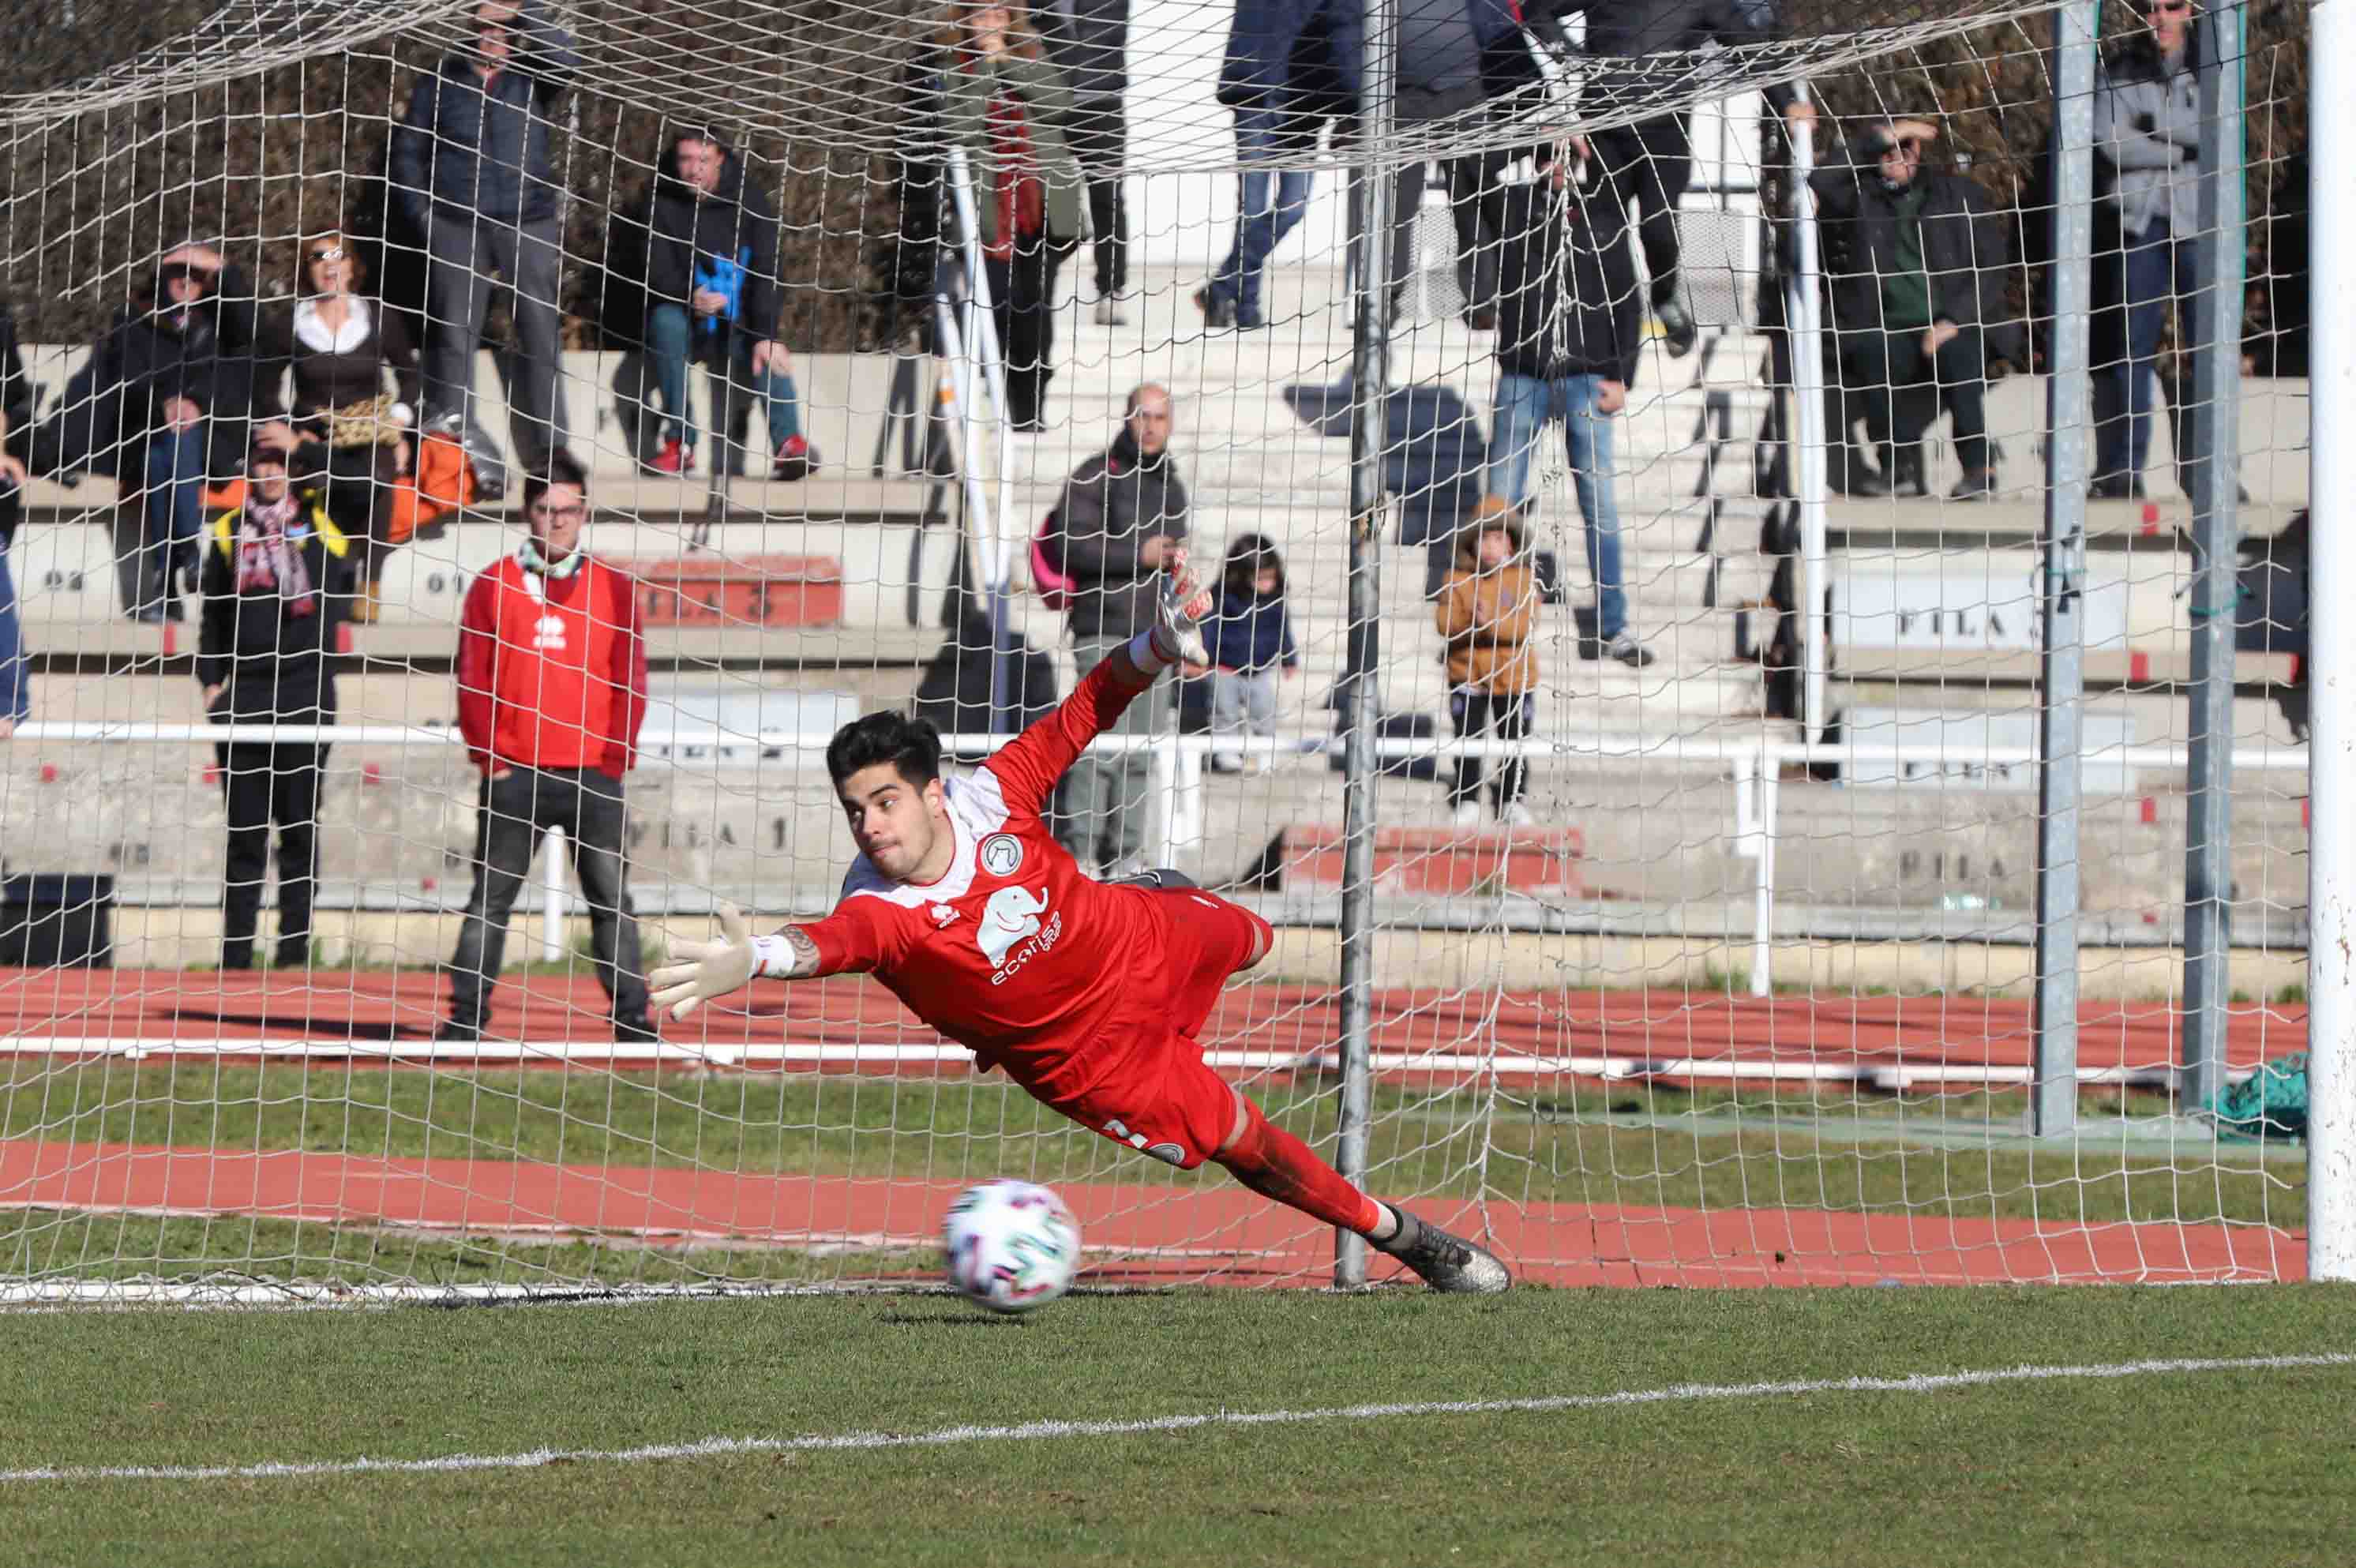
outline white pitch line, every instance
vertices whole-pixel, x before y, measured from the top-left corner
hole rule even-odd
[[[2225,1359],[2173,1359],[2105,1364],[2020,1367],[1958,1372],[1736,1384],[1687,1384],[1650,1390],[1480,1401],[1384,1403],[1300,1410],[1215,1412],[1119,1421],[1042,1421],[1012,1425],[964,1425],[911,1434],[863,1433],[779,1438],[711,1437],[693,1442],[612,1450],[541,1449],[508,1455],[465,1455],[426,1459],[292,1461],[209,1466],[53,1466],[0,1471],[0,1484],[130,1480],[177,1481],[294,1478],[369,1474],[434,1474],[532,1468],[557,1462],[634,1463],[777,1453],[860,1451],[1081,1437],[1108,1437],[1221,1428],[1489,1413],[1541,1413],[1680,1402],[1804,1396],[1823,1393],[1922,1393],[2019,1382],[2356,1366],[2356,1353],[2319,1353]]]

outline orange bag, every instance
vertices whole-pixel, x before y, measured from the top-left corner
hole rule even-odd
[[[395,481],[386,520],[386,544],[406,543],[419,529],[475,501],[477,479],[459,441],[440,434],[426,434],[416,440],[413,473]]]

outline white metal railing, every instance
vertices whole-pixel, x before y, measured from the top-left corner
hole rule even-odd
[[[1373,750],[1383,761],[1468,758],[1724,768],[1734,788],[1730,850],[1753,864],[1753,931],[1748,989],[1758,996],[1772,990],[1775,854],[1781,771],[1792,764],[2033,766],[2040,759],[2035,746],[1804,742],[1758,736],[1663,736],[1629,734],[1578,737],[1376,739]],[[1213,751],[1266,757],[1343,755],[1340,736],[1287,738],[1169,735],[1154,736],[1099,736],[1089,749],[1108,756],[1144,752],[1151,758],[1148,846],[1164,863],[1204,833],[1204,757]],[[401,725],[195,724],[135,721],[34,721],[16,730],[16,743],[373,745],[464,746],[464,737],[455,727]],[[744,750],[804,769],[821,758],[832,733],[678,728],[659,733],[640,746],[640,765],[682,768],[716,766]],[[560,834],[553,834],[542,867],[542,950],[552,962],[562,956],[562,933],[570,914]],[[2189,766],[2190,747],[2179,743],[2089,749],[2081,761],[2126,768],[2179,770]],[[2233,748],[2234,770],[2307,772],[2309,754],[2306,746],[2261,745]],[[959,733],[941,737],[945,757],[987,755],[1012,742],[1012,736]]]

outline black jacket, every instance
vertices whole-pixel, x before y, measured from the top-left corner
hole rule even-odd
[[[646,199],[615,222],[608,263],[612,278],[608,328],[626,337],[656,304],[689,305],[697,286],[727,288],[722,263],[734,271],[740,284],[734,324],[756,340],[775,338],[778,326],[778,216],[762,192],[745,183],[742,159],[726,148],[720,179],[712,195],[703,197],[679,177],[675,145],[665,152]],[[725,332],[700,333],[715,360],[728,349]]]
[[[301,303],[275,308],[265,317],[256,351],[259,366],[257,417],[268,411],[276,396],[281,371],[292,371],[292,395],[284,409],[294,420],[304,421],[383,393],[386,372],[392,374],[398,397],[415,410],[422,398],[422,369],[419,354],[399,313],[374,298],[359,302],[368,315],[369,331],[355,349],[339,351],[304,339],[296,319]]]
[[[67,386],[59,412],[43,424],[31,443],[28,466],[44,474],[86,467],[125,480],[142,478],[146,438],[163,426],[165,406],[174,398],[187,398],[204,412],[212,471],[233,472],[247,447],[257,388],[253,292],[238,267],[222,267],[210,292],[185,309],[171,308],[160,277],[147,301],[123,313]]]
[[[32,403],[31,384],[25,373],[14,313],[5,300],[0,300],[0,415],[5,415],[7,450],[21,457],[30,449],[32,433],[28,427]],[[23,499],[14,487],[0,479],[0,550],[5,550],[13,542],[21,516]],[[0,716],[6,716],[6,709],[0,705]]]
[[[1500,238],[1497,359],[1500,368],[1514,374],[1548,379],[1578,374],[1602,376],[1633,385],[1643,338],[1640,292],[1624,219],[1617,203],[1572,185],[1558,193],[1543,177],[1520,183],[1489,185],[1482,197],[1484,220]],[[1568,242],[1570,266],[1562,266]]]
[[[1234,108],[1291,114],[1355,114],[1362,79],[1363,9],[1357,0],[1237,0],[1217,89],[1217,102]],[[1415,124],[1452,115],[1535,77],[1509,0],[1399,0],[1394,111],[1399,124]]]
[[[1054,0],[1033,10],[1049,59],[1063,71],[1077,114],[1094,113],[1104,102],[1123,100],[1130,82],[1125,56],[1130,23],[1130,0]]]
[[[1589,102],[1606,108],[1648,93],[1661,96],[1690,89],[1693,70],[1689,62],[1668,64],[1657,70],[1630,62],[1648,55],[1693,53],[1713,43],[1734,47],[1772,42],[1782,33],[1775,0],[1606,0],[1598,4],[1543,4],[1548,16],[1581,9],[1586,15],[1585,53],[1612,63],[1596,68],[1585,91]],[[1788,82],[1777,82],[1764,89],[1769,104],[1780,113],[1794,98]]]
[[[1077,586],[1067,617],[1074,638],[1130,637],[1155,624],[1157,571],[1140,561],[1141,541],[1154,535],[1183,541],[1188,534],[1188,495],[1168,450],[1151,462],[1141,462],[1132,435],[1125,427],[1108,451],[1087,460],[1069,478],[1057,508],[1051,555]]]
[[[2005,293],[2014,261],[2009,225],[1991,206],[1979,187],[1965,176],[1925,173],[1914,177],[1927,188],[1919,216],[1924,271],[1930,284],[1933,318],[1981,330],[1988,357],[2023,364],[2019,328],[2010,317]],[[1881,282],[1899,268],[1897,199],[1883,188],[1873,162],[1874,148],[1861,145],[1853,149],[1851,166],[1821,169],[1810,178],[1816,196],[1824,271],[1830,284],[1834,317],[1826,327],[1841,331],[1873,330],[1882,321]]]
[[[362,554],[360,544],[341,531],[311,493],[300,498],[309,530],[298,547],[311,585],[310,613],[298,616],[276,591],[240,593],[237,587],[237,510],[219,513],[208,530],[201,577],[202,604],[195,672],[200,687],[223,686],[224,692],[209,712],[216,719],[311,718],[330,723],[335,711],[334,671],[339,628],[346,619]]]
[[[427,232],[430,204],[456,216],[473,214],[493,222],[541,222],[558,216],[563,190],[550,151],[556,102],[582,66],[572,35],[541,16],[536,0],[527,0],[515,17],[513,53],[495,81],[487,83],[471,56],[455,51],[416,83],[405,115],[392,134],[388,171],[393,197],[404,217],[422,233]]]

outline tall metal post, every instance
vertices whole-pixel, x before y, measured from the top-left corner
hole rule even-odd
[[[952,142],[944,148],[944,166],[961,236],[969,312],[965,338],[989,386],[993,403],[997,505],[977,512],[980,537],[988,542],[979,552],[985,570],[986,607],[991,635],[991,734],[1013,733],[1020,701],[1010,671],[1014,654],[1011,601],[1012,473],[1012,431],[1002,346],[998,340],[968,156],[962,145]],[[963,459],[969,467],[978,469],[980,459],[969,378],[966,392],[969,399]]]
[[[1794,129],[1792,169],[1795,263],[1787,317],[1793,371],[1793,483],[1801,536],[1802,740],[1814,745],[1825,738],[1828,660],[1826,596],[1827,575],[1826,533],[1826,467],[1819,241],[1811,177],[1815,168],[1813,128],[1803,124]],[[1805,82],[1797,87],[1803,100],[1808,95]]]
[[[2192,493],[2195,558],[2190,586],[2191,644],[2184,931],[2186,956],[2179,1104],[2194,1107],[2208,1101],[2222,1085],[2229,981],[2233,641],[2238,596],[2236,502],[2242,308],[2245,273],[2244,107],[2246,8],[2235,0],[2215,6],[2195,23],[2201,116],[2196,272],[2201,285],[2193,313],[2191,366],[2182,421]]]
[[[2348,809],[2356,789],[2356,616],[2309,612],[2308,673],[2312,703],[2309,758],[2308,1246],[2310,1278],[2356,1282],[2356,822]],[[2308,274],[2312,290],[2310,498],[2356,495],[2356,160],[2328,156],[2312,160]],[[2310,147],[2344,148],[2356,141],[2356,0],[2320,0],[2310,9]],[[2309,553],[2312,607],[2344,604],[2356,590],[2356,541],[2327,525],[2312,531]]]
[[[2048,395],[2039,779],[2040,803],[2036,897],[2033,1132],[2042,1137],[2072,1133],[2077,1106],[2082,718],[2086,505],[2089,467],[2093,115],[2100,0],[2073,0],[2056,12],[2052,70],[2055,151],[2050,366]]]
[[[1392,177],[1386,161],[1392,157],[1396,0],[1363,0],[1365,33],[1358,158],[1352,174],[1361,227],[1349,238],[1357,252],[1354,345],[1348,602],[1350,618],[1340,975],[1342,1079],[1336,1169],[1363,1187],[1367,1172],[1372,1085],[1371,1047],[1374,841],[1376,816],[1379,568],[1384,502]],[[1337,1231],[1334,1279],[1338,1289],[1363,1286],[1367,1275],[1366,1243],[1354,1232]]]

